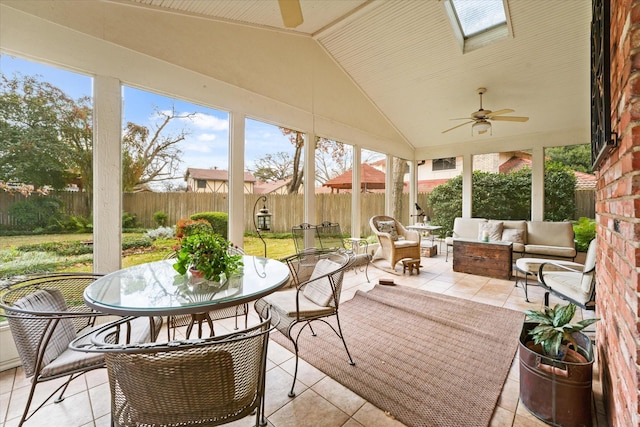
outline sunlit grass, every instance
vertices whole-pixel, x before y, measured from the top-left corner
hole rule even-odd
[[[77,256],[60,256],[46,252],[27,252],[17,251],[17,247],[25,245],[33,245],[51,242],[62,242],[91,241],[93,236],[89,234],[64,234],[60,235],[0,236],[0,278],[29,273],[58,272],[93,272],[93,256],[89,254]],[[123,268],[164,259],[178,243],[176,239],[156,239],[151,248],[126,251],[122,259]],[[284,235],[271,235],[267,233],[263,236],[266,247],[267,258],[280,259],[296,252],[292,237]],[[248,255],[265,256],[265,247],[262,241],[256,236],[246,235],[244,239],[244,250]],[[143,234],[126,233],[126,236],[139,237]]]

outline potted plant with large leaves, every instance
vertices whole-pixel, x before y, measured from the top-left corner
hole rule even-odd
[[[525,312],[529,321],[524,323],[520,339],[520,398],[525,407],[535,416],[549,424],[566,426],[591,426],[592,375],[594,358],[592,342],[582,331],[588,326],[600,320],[595,318],[572,322],[577,308],[572,302],[565,306],[557,305],[553,308],[545,307],[541,310],[529,310]]]
[[[230,242],[217,234],[206,232],[197,232],[186,236],[182,239],[179,246],[176,250],[176,260],[173,266],[178,273],[184,275],[189,270],[195,271],[201,273],[202,277],[207,280],[222,283],[238,270],[242,265],[242,255],[233,255],[229,253]]]

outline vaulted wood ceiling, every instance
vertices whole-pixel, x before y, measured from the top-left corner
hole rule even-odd
[[[442,0],[300,0],[304,22],[294,30],[283,27],[277,0],[101,0],[102,9],[117,12],[125,21],[151,11],[157,25],[138,19],[140,34],[124,33],[101,22],[105,28],[97,28],[89,16],[83,25],[77,17],[67,18],[62,12],[38,10],[44,2],[2,0],[0,2],[91,34],[133,50],[139,50],[135,39],[149,37],[149,31],[158,31],[157,38],[171,34],[177,39],[193,29],[184,26],[178,16],[194,18],[188,26],[197,26],[204,38],[208,22],[213,26],[226,25],[224,33],[216,33],[216,41],[229,45],[234,43],[235,33],[250,33],[257,46],[264,42],[265,57],[254,58],[255,62],[278,61],[283,70],[298,67],[301,73],[309,73],[292,48],[308,49],[310,41],[334,62],[398,136],[393,143],[402,145],[419,159],[442,157],[463,152],[476,153],[556,145],[588,143],[590,138],[590,93],[589,74],[591,1],[585,0],[507,0],[511,36],[465,54],[456,40]],[[515,110],[511,115],[531,117],[526,123],[493,122],[492,134],[472,137],[470,125],[442,134],[444,130],[462,122],[450,119],[468,117],[480,107],[476,90],[479,86],[489,89],[483,98],[483,108],[493,110],[508,108]],[[292,49],[287,59],[269,57],[272,40],[283,40],[283,49]],[[193,57],[185,46],[183,66],[205,74],[211,67],[210,63],[200,69],[189,64]],[[145,46],[144,54],[172,61],[163,57],[163,51],[173,47],[162,45],[155,50]],[[337,108],[343,100],[333,93],[325,102],[325,108]],[[263,96],[272,96],[281,88],[264,84]],[[303,110],[307,108],[283,97],[279,100]],[[359,126],[345,111],[345,124]],[[77,2],[67,2],[67,11],[81,7]],[[243,85],[239,76],[237,80],[225,83]],[[327,122],[336,123],[340,118],[328,118]],[[257,47],[250,55],[260,56]],[[295,93],[304,92],[307,88],[301,87]],[[242,87],[260,91],[246,84]]]

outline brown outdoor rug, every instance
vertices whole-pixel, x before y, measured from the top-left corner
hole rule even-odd
[[[340,318],[347,343],[356,365],[350,366],[341,340],[325,325],[314,321],[315,338],[305,329],[299,340],[301,357],[315,367],[408,426],[488,426],[518,346],[518,339],[524,319],[524,313],[402,286],[377,286],[368,292],[358,291],[353,299],[340,305]],[[272,338],[292,351],[294,347],[282,334],[273,332]]]

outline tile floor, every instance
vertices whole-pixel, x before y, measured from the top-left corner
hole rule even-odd
[[[292,377],[293,355],[272,340],[269,346],[266,410],[270,427],[298,427],[302,426],[325,427],[388,427],[399,427],[404,425],[389,417],[382,411],[303,361],[298,377],[297,395],[293,400],[287,396]],[[370,284],[363,273],[349,272],[345,280],[342,297],[349,300],[358,289],[369,290],[381,278],[393,278],[396,284],[418,288],[521,311],[542,306],[543,293],[539,287],[529,287],[530,304],[524,301],[523,289],[514,287],[514,282],[453,272],[451,260],[447,263],[443,254],[430,258],[422,258],[422,267],[419,275],[403,275],[401,266],[396,266],[396,275],[375,266],[369,269]],[[105,427],[110,425],[110,402],[106,371],[102,369],[87,374],[72,383],[63,402],[59,404],[49,403],[34,415],[24,426],[73,427]],[[519,364],[516,356],[491,422],[491,426],[542,426],[546,425],[530,414],[519,401]],[[25,379],[21,367],[0,372],[0,427],[16,427],[28,393],[29,381]],[[597,361],[594,368],[594,426],[605,426]],[[250,426],[255,420],[252,416],[228,425],[232,426]],[[233,328],[233,320],[216,323],[218,328]],[[48,388],[49,382],[39,385],[40,393]],[[585,312],[578,315],[593,316],[593,312]],[[382,267],[386,264],[381,260],[375,263]]]

